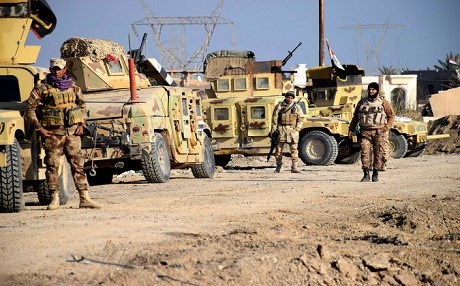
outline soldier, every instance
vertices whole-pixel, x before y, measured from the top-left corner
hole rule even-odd
[[[60,157],[64,154],[69,162],[71,167],[73,178],[80,197],[79,208],[101,208],[101,206],[90,199],[88,193],[88,184],[86,175],[83,169],[84,161],[81,150],[81,137],[84,133],[86,114],[85,104],[80,88],[74,84],[72,80],[66,73],[66,61],[59,58],[54,58],[50,60],[50,74],[46,75],[46,80],[35,87],[27,101],[26,116],[28,120],[44,140],[45,157],[44,162],[46,165],[46,178],[51,194],[51,201],[47,208],[49,210],[54,210],[59,208],[59,193],[58,170]],[[39,120],[36,113],[39,113]]]
[[[285,99],[281,102],[277,104],[274,110],[272,120],[272,134],[275,130],[279,130],[279,140],[275,150],[276,166],[275,173],[280,173],[282,165],[282,152],[285,143],[289,144],[292,162],[291,171],[293,173],[301,173],[297,166],[298,158],[298,150],[299,132],[302,126],[304,115],[302,110],[294,101],[295,96],[294,92],[290,91],[285,94]]]
[[[378,172],[382,164],[382,152],[384,149],[384,136],[387,136],[389,131],[393,124],[395,118],[395,114],[389,102],[378,95],[379,91],[379,86],[377,82],[373,82],[368,85],[368,96],[360,100],[357,105],[351,122],[349,128],[349,136],[352,137],[356,126],[359,123],[361,130],[361,159],[364,175],[361,182],[366,182],[370,181],[369,171],[371,164],[370,160],[371,156],[371,152],[373,152],[373,167],[372,182],[378,182]]]

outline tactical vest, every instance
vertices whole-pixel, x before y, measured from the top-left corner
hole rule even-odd
[[[61,91],[53,87],[47,86],[47,89],[43,93],[41,101],[43,105],[41,112],[41,124],[45,127],[69,127],[83,122],[83,116],[81,108],[76,103],[77,96],[74,90],[71,88]]]
[[[383,105],[383,101],[379,96],[375,100],[371,101],[367,99],[367,98],[363,100],[361,105],[359,109],[359,124],[363,127],[375,127],[387,124],[386,114]]]
[[[298,116],[296,108],[297,107],[295,103],[291,108],[287,108],[287,110],[283,109],[280,110],[278,116],[278,124],[284,126],[288,125],[294,127],[296,126]]]

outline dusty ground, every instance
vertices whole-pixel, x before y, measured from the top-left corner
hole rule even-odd
[[[387,172],[381,173],[381,181],[377,183],[360,183],[361,173],[360,165],[302,166],[302,174],[291,174],[287,169],[275,175],[273,163],[265,163],[263,158],[233,158],[229,169],[219,170],[214,179],[194,179],[189,170],[173,171],[171,180],[164,184],[147,184],[139,174],[118,179],[111,185],[91,187],[90,191],[94,199],[104,204],[102,210],[80,210],[75,194],[59,211],[46,211],[44,206],[37,206],[35,194],[26,193],[27,205],[21,213],[0,214],[0,285],[458,285],[460,281],[460,154],[427,155],[390,161]]]

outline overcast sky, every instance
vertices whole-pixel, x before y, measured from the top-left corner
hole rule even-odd
[[[378,59],[380,66],[399,68],[418,69],[431,68],[449,52],[460,53],[460,0],[324,0],[325,22],[325,34],[334,52],[342,64],[356,64],[369,69],[365,72],[370,75]],[[220,16],[235,23],[233,31],[230,25],[217,25],[207,52],[226,49],[250,50],[255,53],[257,60],[283,59],[299,42],[303,43],[286,65],[285,70],[302,63],[312,66],[318,65],[318,0],[225,0]],[[128,49],[128,34],[131,34],[131,45],[138,48],[143,31],[150,32],[146,27],[138,26],[141,35],[136,38],[130,25],[146,16],[138,0],[81,0],[77,1],[47,0],[57,16],[58,21],[55,32],[39,41],[31,33],[27,43],[43,45],[37,65],[47,67],[49,58],[59,56],[60,45],[71,36],[110,39],[118,42]],[[179,17],[190,16],[209,16],[221,0],[144,0],[154,15]],[[166,39],[185,32],[186,51],[191,54],[205,38],[202,25],[183,29],[165,28],[162,34]],[[161,59],[151,33],[148,40],[146,53],[150,57]],[[370,25],[375,28],[359,31],[343,27]],[[325,49],[325,63],[330,64],[329,55]],[[385,33],[383,27],[387,20],[390,26]]]

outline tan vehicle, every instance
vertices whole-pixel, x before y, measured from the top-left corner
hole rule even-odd
[[[37,192],[39,202],[45,205],[49,203],[51,199],[45,179],[45,170],[43,164],[44,153],[41,147],[40,139],[36,135],[33,128],[29,128],[22,116],[25,108],[24,101],[28,98],[33,87],[44,78],[48,70],[33,66],[38,56],[40,50],[40,46],[26,46],[25,44],[29,29],[36,35],[41,38],[52,32],[56,24],[56,18],[46,1],[40,0],[0,0],[0,70],[0,212],[16,212],[21,210],[23,206],[23,192]],[[61,194],[61,203],[66,203],[68,196],[64,190],[70,191],[74,188],[67,164],[63,161],[60,172]]]
[[[119,44],[106,40],[78,38],[71,38],[61,45],[61,57],[66,59],[69,72],[82,89],[86,103],[88,134],[82,138],[82,148],[85,158],[85,167],[90,185],[111,183],[113,176],[129,170],[141,171],[149,183],[163,183],[170,179],[170,169],[190,168],[195,178],[212,178],[215,171],[214,159],[210,140],[198,122],[201,115],[201,100],[195,90],[181,87],[163,85],[152,86],[153,81],[167,83],[167,78],[161,77],[161,70],[157,70],[157,62],[153,59],[140,60],[135,63],[144,73],[138,73],[134,66],[134,54],[129,61],[126,51]]]
[[[343,65],[344,70],[331,66],[322,66],[309,68],[307,72],[307,78],[310,83],[304,90],[309,100],[311,114],[317,116],[334,117],[351,120],[357,103],[361,98],[363,93],[362,86],[362,76],[364,76],[364,71],[355,65]],[[447,137],[443,135],[428,135],[427,124],[423,122],[413,120],[406,118],[396,117],[393,127],[390,132],[390,141],[391,157],[396,158],[416,156],[421,155],[426,145],[428,140],[433,139]]]
[[[277,60],[269,61],[256,61],[253,53],[249,51],[218,51],[207,56],[204,66],[205,77],[211,83],[211,89],[207,90],[208,99],[203,101],[204,117],[210,127],[212,139],[217,143],[214,152],[217,165],[224,166],[229,162],[232,154],[243,154],[247,156],[267,156],[270,151],[270,139],[267,134],[271,131],[273,109],[277,103],[283,100],[283,93],[294,89],[293,77],[280,70],[286,61]],[[314,117],[310,116],[307,98],[300,94],[295,100],[302,109],[306,115],[300,135],[299,148],[299,156],[305,164],[314,165],[327,165],[336,162],[349,163],[359,151],[359,145],[348,138],[348,121],[336,118]]]

